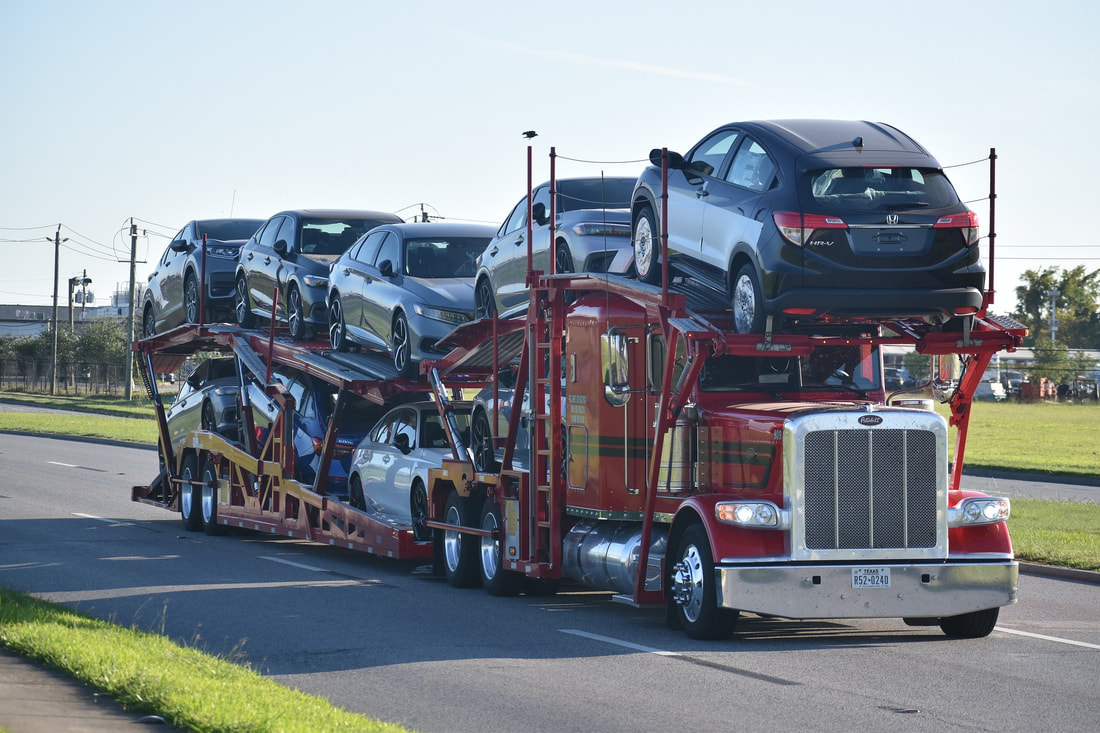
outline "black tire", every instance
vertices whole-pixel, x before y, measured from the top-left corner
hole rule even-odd
[[[146,305],[143,311],[142,324],[142,334],[143,338],[150,338],[156,335],[154,313],[152,303]]]
[[[475,291],[475,314],[477,318],[490,317],[495,317],[498,311],[493,290],[488,278],[482,278],[477,284]]]
[[[555,274],[576,273],[574,261],[567,243],[559,240],[556,245],[555,268]]]
[[[342,303],[338,294],[334,293],[331,299],[328,310],[329,316],[329,339],[331,350],[338,352],[345,352],[349,350],[346,325],[342,308]]]
[[[766,320],[763,305],[760,282],[754,267],[750,263],[741,267],[731,284],[731,303],[734,331],[743,334],[749,334],[764,333]]]
[[[197,531],[203,527],[200,514],[201,498],[201,489],[193,484],[179,484],[179,506],[183,527],[189,531]],[[192,453],[188,453],[183,459],[179,476],[181,480],[195,480],[198,474],[196,456]]]
[[[498,535],[497,537],[481,537],[479,550],[481,582],[486,591],[493,596],[515,596],[523,589],[525,576],[514,571],[506,570],[502,567],[502,549],[503,543]],[[486,498],[481,515],[480,529],[493,531],[502,529],[503,525],[501,512],[492,498]]]
[[[349,480],[349,502],[351,506],[361,511],[366,511],[366,503],[361,478],[357,472],[353,472]]]
[[[212,403],[206,400],[202,405],[201,414],[201,429],[213,432],[217,432],[217,422]]]
[[[412,359],[411,353],[412,343],[412,336],[406,316],[402,313],[398,313],[394,320],[391,335],[391,352],[395,369],[399,376],[409,378],[415,377],[415,364]]]
[[[237,276],[234,294],[234,308],[236,320],[239,326],[246,329],[255,327],[256,323],[256,318],[252,312],[249,298],[247,281],[244,275],[242,274]]]
[[[470,448],[473,454],[474,467],[476,471],[493,473],[499,470],[499,465],[496,460],[493,444],[493,431],[486,411],[478,409],[473,416],[470,432]]]
[[[184,297],[185,321],[190,324],[198,324],[200,319],[199,317],[201,296],[197,282],[193,274],[189,273],[185,276],[184,289]]]
[[[969,639],[982,638],[989,635],[995,628],[999,615],[999,608],[993,608],[940,619],[939,625],[944,634],[953,638],[965,638]]]
[[[432,530],[424,525],[429,513],[427,492],[423,483],[418,478],[413,484],[410,493],[410,511],[413,529],[414,539],[418,541],[425,541],[432,539]]]
[[[669,571],[669,587],[668,603],[675,607],[669,609],[669,622],[675,621],[691,639],[720,639],[729,637],[736,624],[739,612],[718,607],[714,566],[708,538],[702,525],[697,523],[688,527],[679,540]]]
[[[202,473],[200,479],[202,483],[201,490],[201,522],[204,532],[208,535],[216,535],[221,533],[221,527],[218,523],[218,497],[216,488],[218,477],[217,471],[213,462],[208,458],[203,461]]]
[[[649,284],[661,283],[660,241],[660,233],[652,207],[647,204],[640,209],[632,225],[632,242],[634,257],[634,266],[638,279]]]
[[[287,315],[287,321],[291,339],[298,341],[307,339],[308,330],[303,300],[300,290],[292,285],[288,288],[286,309]]]
[[[478,558],[479,545],[478,538],[474,535],[448,530],[442,533],[444,571],[449,583],[455,588],[476,587],[480,580],[480,574]],[[452,491],[446,502],[443,521],[448,524],[469,527],[474,526],[469,500]]]

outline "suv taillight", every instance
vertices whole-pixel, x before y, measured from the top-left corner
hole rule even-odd
[[[847,229],[847,225],[841,217],[816,214],[802,214],[798,212],[778,211],[773,213],[773,217],[779,231],[788,241],[797,246],[803,246],[810,238],[815,230],[822,229]]]
[[[968,247],[977,243],[979,238],[979,233],[978,218],[975,212],[967,210],[954,214],[941,217],[937,220],[934,226],[936,228],[955,228],[960,229],[964,237],[965,243]]]

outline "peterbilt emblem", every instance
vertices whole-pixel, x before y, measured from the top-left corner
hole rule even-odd
[[[867,426],[880,425],[883,421],[883,417],[876,415],[866,415],[860,417],[858,420],[859,424]]]
[[[899,221],[899,214],[888,214],[886,217],[886,223],[889,225],[897,225]]]

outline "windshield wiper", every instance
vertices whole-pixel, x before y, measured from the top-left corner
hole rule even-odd
[[[891,204],[884,207],[889,211],[899,211],[914,208],[925,208],[930,206],[929,202],[917,201],[915,202],[910,202],[902,204]]]

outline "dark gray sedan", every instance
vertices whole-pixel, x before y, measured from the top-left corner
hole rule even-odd
[[[413,376],[417,362],[439,352],[434,344],[457,326],[474,319],[474,287],[475,259],[484,249],[495,230],[487,225],[441,223],[386,224],[365,235],[334,263],[329,274],[328,305],[330,345],[337,351],[347,350],[351,342],[389,352],[399,375]]]

